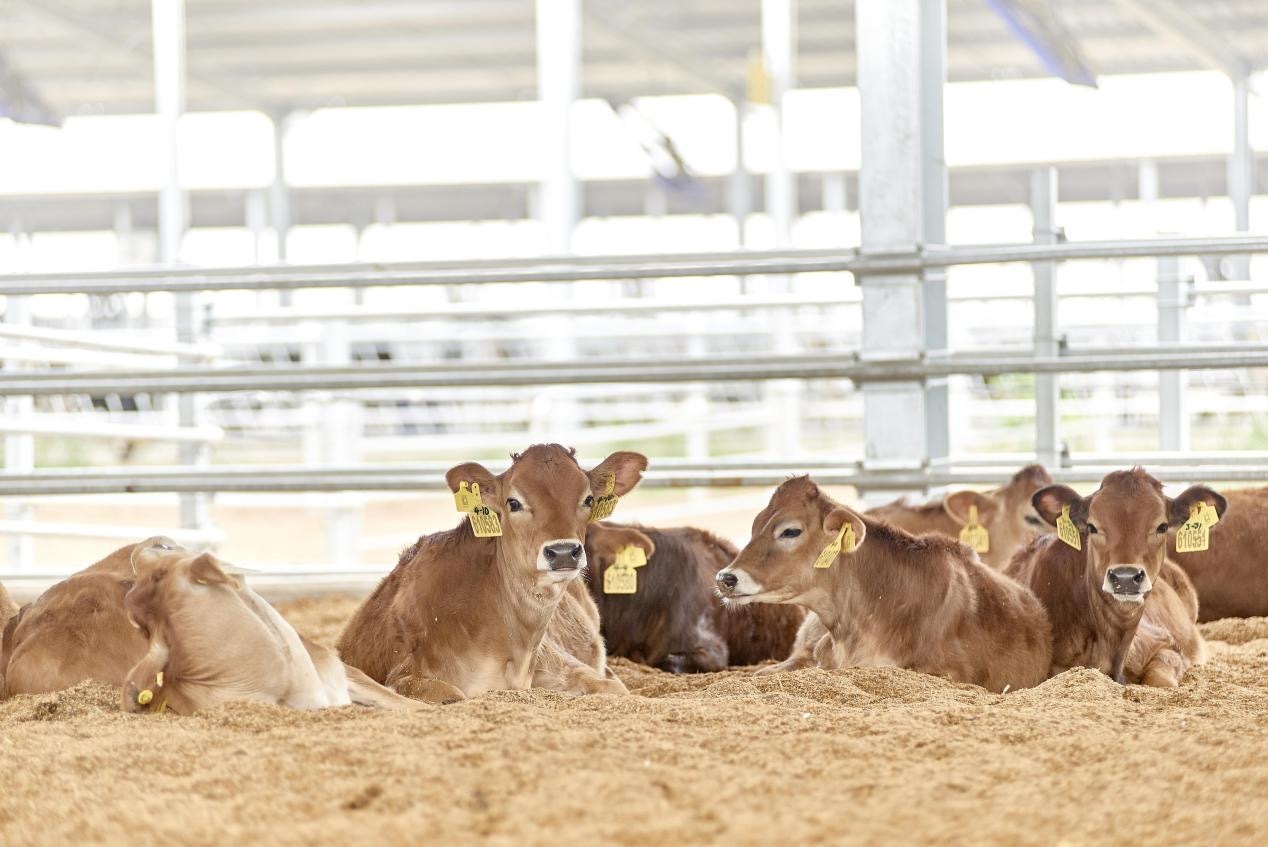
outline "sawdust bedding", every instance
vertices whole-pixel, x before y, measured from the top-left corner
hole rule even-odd
[[[0,705],[0,842],[6,845],[145,844],[638,844],[1268,844],[1268,618],[1206,624],[1212,657],[1173,691],[1120,686],[1094,670],[1073,669],[1033,689],[1001,695],[898,669],[811,670],[757,678],[743,670],[680,678],[617,659],[612,664],[636,696],[568,698],[548,691],[501,692],[409,714],[351,708],[306,713],[253,704],[231,704],[193,717],[123,715],[116,689],[90,683],[53,695],[18,697]],[[324,598],[281,606],[298,629],[329,644],[357,603]]]

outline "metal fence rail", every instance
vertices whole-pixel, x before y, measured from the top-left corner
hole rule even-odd
[[[16,274],[0,275],[0,295],[79,294],[318,288],[343,288],[535,282],[574,282],[686,277],[781,275],[822,272],[844,272],[868,276],[917,273],[925,269],[977,264],[1268,253],[1268,237],[1262,236],[1208,237],[962,246],[916,245],[908,252],[874,253],[857,249],[758,251],[735,251],[667,256],[552,257],[518,260],[351,265],[189,269],[155,268],[109,272]]]

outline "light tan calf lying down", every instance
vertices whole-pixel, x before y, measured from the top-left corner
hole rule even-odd
[[[386,689],[341,661],[333,650],[306,640],[272,607],[231,573],[210,553],[197,554],[157,545],[137,548],[131,560],[138,579],[124,601],[129,618],[148,641],[148,649],[129,672],[123,685],[122,702],[124,710],[188,714],[229,701],[242,700],[271,703],[299,709],[313,709],[354,704],[391,708],[412,708],[421,705]]]

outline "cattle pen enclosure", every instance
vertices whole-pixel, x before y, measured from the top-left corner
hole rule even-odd
[[[1268,216],[1267,185],[1268,11],[1260,0],[408,0],[0,0],[0,774],[0,846],[100,844],[1268,845]],[[988,691],[981,671],[1029,651],[1041,673]],[[838,588],[864,568],[864,553],[888,569],[867,598]],[[1134,494],[1092,513],[1108,474],[1131,470]],[[809,488],[806,521],[774,506],[788,486]],[[1007,646],[972,652],[966,620]],[[214,595],[244,617],[189,613]],[[1011,564],[1045,556],[1070,570],[1026,571]],[[1015,622],[1000,595],[1033,612],[1028,629]]]

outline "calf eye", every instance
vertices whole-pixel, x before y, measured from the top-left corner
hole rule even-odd
[[[593,507],[594,501],[594,497],[588,495],[583,502],[583,506],[589,508]]]
[[[1158,526],[1156,530],[1157,534],[1162,535],[1166,533],[1169,527],[1167,523],[1163,523]]]
[[[1092,524],[1088,522],[1087,526],[1089,534],[1098,534],[1099,530]]]
[[[1023,518],[1027,524],[1034,526],[1039,526],[1043,524],[1042,520],[1037,516],[1031,515],[1027,515]]]
[[[507,501],[507,506],[510,512],[516,512],[522,511],[523,507],[522,503],[518,500],[514,498],[509,498]]]
[[[803,531],[799,528],[789,527],[782,531],[780,537],[785,538],[797,538]]]

